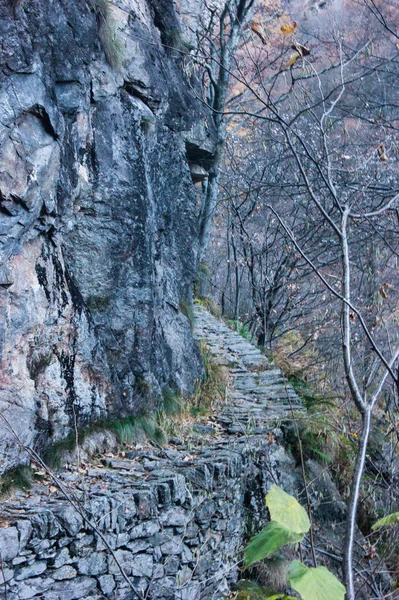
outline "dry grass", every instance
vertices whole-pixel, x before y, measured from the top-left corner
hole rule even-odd
[[[201,380],[197,382],[195,389],[192,395],[185,399],[178,395],[170,392],[164,395],[164,401],[163,408],[160,412],[158,421],[159,425],[167,437],[175,436],[184,437],[190,434],[194,424],[211,416],[221,404],[225,402],[227,390],[228,378],[226,370],[215,362],[205,343],[200,342],[200,346],[204,368],[204,374]]]

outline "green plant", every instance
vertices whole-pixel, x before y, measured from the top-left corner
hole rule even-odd
[[[224,401],[227,387],[227,377],[223,367],[216,363],[211,354],[207,346],[204,342],[200,342],[200,348],[204,370],[204,374],[202,378],[197,384],[195,389],[189,401],[190,413],[194,416],[205,415],[219,402]]]
[[[158,413],[143,413],[142,415],[134,416],[130,416],[114,419],[102,419],[97,421],[86,427],[78,429],[77,434],[72,434],[54,444],[46,449],[43,457],[45,462],[50,468],[55,469],[60,468],[64,463],[67,455],[73,453],[76,449],[76,439],[78,439],[80,445],[91,435],[103,431],[109,431],[114,435],[117,441],[121,446],[133,444],[146,438],[159,444],[163,444],[167,441],[165,434],[159,423]]]
[[[246,580],[241,580],[236,587],[237,592],[236,600],[295,600],[295,598],[281,594],[275,594],[270,597],[270,590],[261,586],[256,583],[252,581]]]
[[[194,303],[205,308],[207,310],[214,316],[217,318],[220,318],[220,310],[215,300],[210,296],[199,296],[194,299]]]
[[[206,298],[207,284],[208,280],[210,280],[210,271],[209,267],[205,261],[201,261],[198,268],[198,271],[194,287],[194,295],[200,298]]]
[[[296,592],[298,592],[303,600],[344,600],[345,592],[345,588],[341,582],[324,566],[319,566],[315,568],[309,568],[299,560],[292,561],[288,572],[287,581]]]
[[[186,410],[186,404],[183,398],[178,394],[170,390],[166,390],[163,395],[162,405],[156,413],[157,423],[160,430],[162,431],[165,438],[172,436],[178,435],[181,427],[181,422],[184,417]]]
[[[209,266],[205,261],[201,261],[199,265],[198,272],[201,276],[205,277],[209,277],[211,272]]]
[[[43,457],[45,463],[53,470],[60,468],[65,461],[65,455],[72,452],[76,449],[76,437],[74,433],[65,438],[54,443],[45,450]],[[83,442],[85,430],[78,430],[78,438],[80,443]]]
[[[146,397],[150,396],[151,392],[151,386],[149,382],[141,375],[136,375],[135,379],[134,388],[136,393],[142,397]]]
[[[122,20],[121,15],[121,11],[108,0],[91,0],[91,4],[93,9],[99,17],[99,36],[101,44],[108,62],[111,66],[117,70],[121,70],[123,63],[124,48],[120,25]]]
[[[92,295],[87,298],[86,303],[87,307],[91,310],[99,312],[105,312],[109,306],[111,299],[110,297],[104,297],[97,295]]]
[[[381,528],[399,524],[399,512],[395,512],[387,515],[380,519],[375,523],[373,525],[371,529],[374,531]]]
[[[244,323],[238,320],[225,319],[226,324],[244,338],[251,342],[252,338],[252,335],[250,331],[250,327],[248,323]]]
[[[7,471],[0,476],[0,499],[7,496],[17,489],[25,491],[30,489],[34,483],[35,477],[33,469],[27,465],[20,465]]]
[[[186,317],[189,322],[190,326],[192,330],[194,329],[195,321],[195,317],[193,307],[193,305],[184,301],[185,300],[180,300],[179,302],[179,306],[180,310],[185,317]]]
[[[162,408],[163,412],[167,415],[171,415],[172,416],[181,414],[185,408],[185,403],[183,398],[177,393],[170,390],[166,390],[163,395],[163,399]]]
[[[337,407],[334,401],[334,397],[320,394],[314,389],[310,383],[304,380],[300,372],[297,372],[289,370],[288,373],[285,369],[285,374],[289,383],[290,383],[302,400],[304,405],[307,410],[319,409],[320,407],[333,408]]]
[[[288,544],[295,544],[303,540],[310,527],[310,521],[304,508],[293,497],[274,484],[266,497],[266,504],[270,514],[271,520],[262,531],[251,540],[244,552],[244,560],[246,568],[261,560]],[[344,600],[345,589],[341,582],[327,569],[323,566],[309,568],[300,561],[295,560],[290,563],[287,577],[287,581],[294,590],[298,592],[303,600]]]

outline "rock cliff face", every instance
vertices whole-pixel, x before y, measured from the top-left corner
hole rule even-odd
[[[185,54],[192,43],[192,29],[202,2],[183,0],[180,6],[161,0],[0,0],[0,409],[24,443],[40,448],[70,433],[75,420],[79,426],[101,417],[139,411],[150,395],[156,398],[166,386],[189,392],[201,368],[197,346],[192,337],[189,323],[179,308],[190,301],[197,263],[197,199],[189,168],[190,153],[209,151],[210,141],[202,124],[204,115],[184,66]],[[0,424],[0,473],[24,459],[5,424]]]

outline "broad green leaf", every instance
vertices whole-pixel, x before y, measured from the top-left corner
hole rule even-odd
[[[297,501],[294,497],[288,494],[278,486],[273,485],[266,497],[266,504],[270,512],[271,520],[279,523],[292,532],[299,534],[304,534],[308,532],[310,528],[310,522],[307,514],[305,510]]]
[[[287,581],[298,579],[305,575],[308,571],[309,569],[305,564],[300,561],[296,560],[293,560],[290,565],[287,576]]]
[[[372,527],[372,531],[374,531],[382,527],[385,527],[394,524],[399,524],[399,512],[395,512],[387,515],[384,517],[378,520]]]
[[[309,568],[299,561],[292,561],[287,576],[287,580],[294,590],[298,592],[303,600],[344,600],[346,590],[342,583],[324,566],[320,566],[316,568]]]
[[[279,523],[274,521],[270,521],[261,532],[250,541],[244,553],[244,558],[245,566],[247,567],[254,563],[259,561],[276,551],[287,544],[293,544],[303,540],[304,534],[298,534],[294,533]]]

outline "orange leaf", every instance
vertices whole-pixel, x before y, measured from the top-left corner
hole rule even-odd
[[[297,52],[295,52],[290,58],[288,62],[286,63],[285,68],[287,69],[291,67],[295,63],[298,58],[300,58],[300,54]]]
[[[297,28],[297,24],[294,20],[292,23],[288,23],[284,24],[281,26],[281,30],[285,35],[289,35],[293,33]]]

